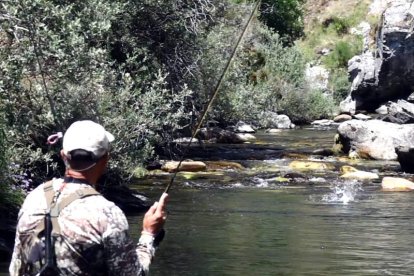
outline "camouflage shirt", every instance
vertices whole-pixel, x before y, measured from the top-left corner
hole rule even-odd
[[[123,212],[113,203],[98,195],[93,195],[75,200],[60,212],[58,219],[61,231],[55,242],[56,262],[63,275],[144,275],[148,273],[148,269],[155,252],[153,237],[146,235],[142,235],[137,245],[130,237],[128,231],[128,222]],[[14,250],[9,270],[11,275],[29,275],[40,270],[44,262],[44,244],[32,234],[37,225],[44,222],[44,215],[47,211],[47,205],[44,190],[43,183],[29,194],[21,208],[16,233]],[[58,200],[66,195],[74,192],[81,186],[86,186],[87,184],[68,183],[64,188]],[[54,179],[53,188],[56,192],[62,185],[63,179]]]

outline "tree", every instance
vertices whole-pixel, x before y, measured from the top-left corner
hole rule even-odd
[[[285,45],[292,45],[293,42],[304,34],[303,31],[304,26],[303,23],[303,7],[305,0],[262,0],[261,8],[260,9],[261,13],[260,18],[267,26],[277,32],[284,39]]]

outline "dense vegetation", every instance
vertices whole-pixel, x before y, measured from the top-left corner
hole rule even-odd
[[[157,158],[160,148],[165,152],[174,138],[188,136],[212,90],[252,8],[252,4],[244,1],[227,1],[209,0],[181,1],[79,0],[70,2],[58,0],[27,0],[11,1],[5,0],[0,7],[0,90],[2,97],[2,128],[0,143],[2,149],[8,148],[9,155],[3,149],[0,153],[1,183],[15,182],[13,187],[29,188],[28,184],[36,185],[46,178],[62,175],[63,169],[58,157],[59,145],[49,147],[45,142],[49,134],[65,130],[74,120],[91,119],[100,122],[116,136],[111,164],[113,175],[128,177],[133,169]],[[294,44],[303,33],[303,0],[266,0],[261,4],[258,19],[254,20],[232,64],[221,91],[208,117],[226,126],[242,119],[259,127],[266,127],[266,111],[288,114],[296,124],[331,116],[334,99],[309,88],[304,77],[306,58]],[[344,46],[338,45],[338,58],[331,62],[333,66],[342,67]]]

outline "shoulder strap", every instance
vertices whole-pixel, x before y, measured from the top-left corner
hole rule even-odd
[[[53,234],[60,234],[60,227],[58,223],[57,219],[63,209],[69,205],[75,200],[83,198],[94,195],[100,195],[100,193],[90,186],[84,186],[80,188],[73,193],[66,196],[59,202],[53,205],[52,204],[53,199],[55,194],[53,187],[53,181],[45,182],[44,189],[45,195],[47,203],[47,208],[51,218],[53,230]]]
[[[52,202],[54,195],[53,185],[53,181],[52,180],[45,183],[44,184],[44,191],[46,199],[47,209],[46,208],[46,213],[48,213],[50,209],[50,206]],[[34,231],[34,233],[37,237],[44,229],[45,231],[45,225],[42,220],[41,222],[38,223]]]

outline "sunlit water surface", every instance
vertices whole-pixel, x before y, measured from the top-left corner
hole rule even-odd
[[[359,188],[353,192],[352,199],[343,200],[337,189],[292,189],[274,190],[243,188],[239,189],[181,189],[171,192],[166,238],[157,252],[151,271],[151,275],[414,275],[414,238],[413,210],[414,195],[410,193],[383,193],[372,188],[369,192]],[[137,230],[139,218],[129,217],[132,228]],[[157,197],[158,191],[152,190],[153,196]]]

